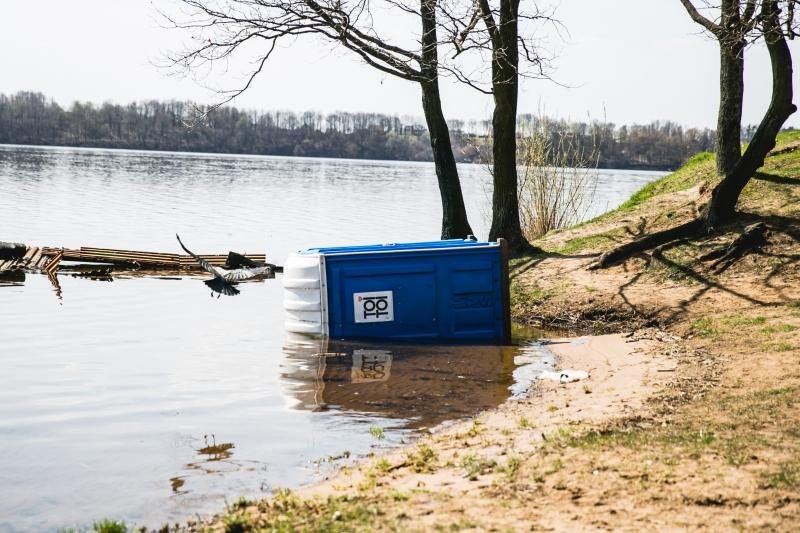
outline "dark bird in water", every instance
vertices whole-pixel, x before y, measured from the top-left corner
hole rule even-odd
[[[214,275],[213,279],[203,282],[213,291],[223,295],[230,296],[238,295],[241,292],[235,287],[235,283],[261,276],[272,276],[274,273],[274,265],[269,264],[258,266],[253,262],[242,256],[236,255],[240,260],[248,265],[242,268],[228,269],[214,266],[204,259],[190,251],[182,242],[177,233],[176,237],[182,249],[196,261],[202,269]]]

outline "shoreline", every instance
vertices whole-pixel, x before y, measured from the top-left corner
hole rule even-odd
[[[231,531],[230,523],[256,523],[265,511],[264,504],[278,502],[281,507],[298,505],[308,510],[321,508],[336,522],[347,513],[334,508],[349,502],[381,501],[381,513],[398,528],[438,528],[443,523],[480,522],[480,512],[473,517],[467,507],[441,501],[440,494],[449,494],[464,498],[476,489],[483,490],[501,487],[516,462],[528,460],[551,442],[563,438],[574,428],[607,424],[615,419],[635,416],[652,396],[674,375],[677,362],[666,355],[678,339],[654,330],[641,330],[639,335],[610,334],[548,339],[541,343],[554,354],[558,371],[567,368],[589,371],[589,378],[569,383],[558,383],[537,378],[525,396],[509,399],[497,407],[480,413],[470,420],[446,422],[407,444],[377,452],[374,456],[360,459],[350,466],[343,466],[323,480],[291,491],[278,490],[271,500],[256,502],[241,501],[225,514],[213,517],[208,522],[187,524],[185,531]],[[521,517],[512,517],[505,526],[518,528]],[[406,504],[412,497],[416,503],[412,510]]]

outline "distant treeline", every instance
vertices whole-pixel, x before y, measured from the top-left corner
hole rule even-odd
[[[425,161],[432,159],[427,131],[418,119],[373,113],[335,113],[241,110],[229,105],[211,110],[188,102],[168,101],[150,101],[118,105],[107,103],[100,105],[76,102],[67,110],[40,93],[22,92],[12,95],[0,95],[0,144],[25,144],[249,154]],[[587,155],[595,151],[598,165],[604,168],[674,169],[696,152],[713,150],[714,135],[712,130],[685,129],[671,122],[654,122],[648,125],[616,126],[612,123],[593,121],[585,123],[554,120],[523,114],[519,120],[521,136],[532,130],[548,136],[556,143],[563,139],[581,147]],[[483,132],[490,131],[490,122],[451,120],[450,127],[456,157],[462,162],[480,162],[487,152],[490,141]]]

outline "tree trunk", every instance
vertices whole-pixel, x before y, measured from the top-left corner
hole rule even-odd
[[[443,209],[442,218],[441,239],[464,238],[473,233],[468,221],[456,164],[451,144],[448,126],[443,114],[438,83],[438,60],[435,9],[437,0],[421,0],[422,40],[422,69],[423,79],[421,83],[423,111],[430,136],[430,140]]]
[[[755,173],[763,165],[767,155],[776,143],[776,137],[784,123],[797,108],[793,103],[792,58],[785,36],[781,31],[778,4],[778,0],[763,0],[760,16],[765,40],[770,57],[772,73],[772,93],[770,105],[746,150],[712,192],[711,199],[699,217],[679,226],[647,236],[604,253],[589,269],[604,268],[629,257],[636,253],[682,238],[688,238],[715,231],[718,227],[730,221],[736,214],[735,208],[741,192]]]
[[[741,130],[742,108],[744,85],[744,41],[738,39],[731,43],[720,41],[720,99],[715,144],[717,173],[724,176],[730,172],[741,156]]]
[[[500,15],[492,48],[492,76],[494,107],[492,123],[493,131],[493,174],[492,223],[489,235],[490,240],[504,237],[513,256],[534,250],[523,235],[520,224],[518,197],[518,183],[516,153],[516,134],[518,91],[518,17],[519,0],[501,0]]]
[[[770,57],[772,74],[772,93],[770,105],[746,150],[712,192],[712,196],[702,215],[706,231],[712,231],[721,224],[728,222],[735,214],[735,207],[742,191],[757,170],[762,166],[767,155],[776,143],[776,137],[788,117],[797,110],[793,103],[792,60],[790,51],[784,35],[781,31],[777,0],[765,0],[762,6],[761,14],[765,40]]]

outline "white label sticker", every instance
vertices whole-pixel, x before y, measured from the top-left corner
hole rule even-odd
[[[390,371],[392,359],[392,352],[385,350],[372,350],[361,349],[353,351],[353,365],[351,371],[351,379],[353,383],[357,383],[381,381],[387,381],[390,376]]]
[[[394,320],[393,309],[393,296],[392,291],[380,291],[376,292],[370,292],[354,293],[354,322],[359,323],[386,322]]]

